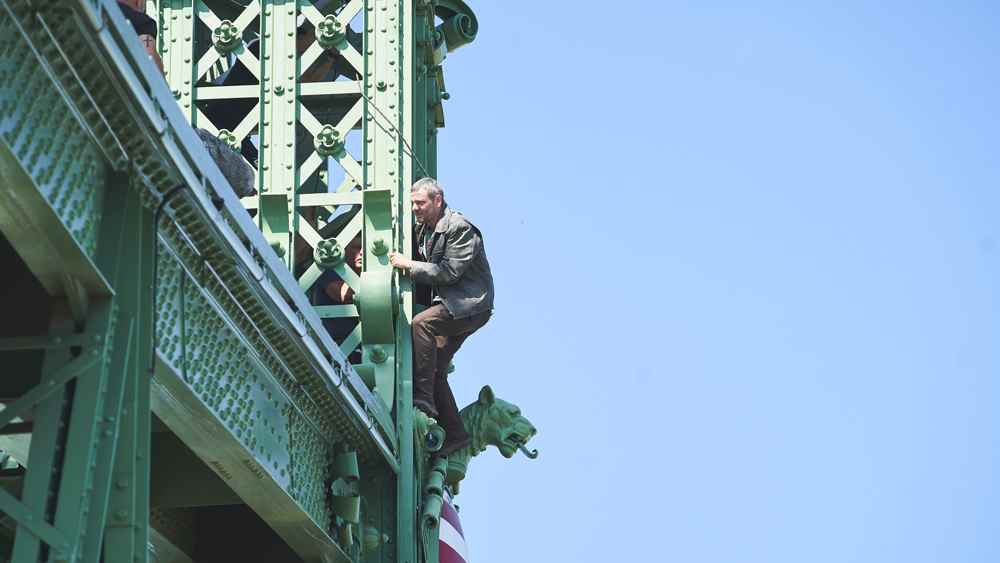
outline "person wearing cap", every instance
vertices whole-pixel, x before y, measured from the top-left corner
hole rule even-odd
[[[448,381],[448,368],[453,356],[468,337],[487,323],[492,314],[494,295],[493,280],[481,232],[461,214],[448,207],[442,187],[433,178],[424,178],[414,183],[411,189],[412,210],[417,223],[415,236],[419,249],[419,260],[413,260],[394,252],[390,254],[390,262],[394,267],[410,274],[414,282],[431,286],[433,295],[432,306],[414,316],[411,325],[413,344],[413,401],[415,406],[439,422],[446,432],[445,442],[438,455],[446,456],[469,445],[470,439],[462,423],[457,405]]]

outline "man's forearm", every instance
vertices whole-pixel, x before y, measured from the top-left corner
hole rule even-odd
[[[151,35],[140,35],[140,40],[143,44],[146,52],[156,65],[161,72],[163,71],[163,64],[157,50],[157,42],[155,37]]]
[[[447,268],[444,264],[438,264],[415,261],[411,263],[409,270],[411,276],[415,282],[424,284],[442,286],[453,285],[458,281],[460,277],[459,273],[448,264]]]

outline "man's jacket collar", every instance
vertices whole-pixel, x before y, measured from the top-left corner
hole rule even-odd
[[[450,223],[451,214],[453,213],[445,202],[442,207],[442,213],[441,217],[436,224],[434,231],[436,233],[446,233]]]

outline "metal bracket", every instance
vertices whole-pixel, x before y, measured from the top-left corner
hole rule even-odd
[[[284,259],[289,250],[288,248],[290,228],[288,195],[282,193],[276,194],[261,194],[259,208],[261,227],[265,238],[279,258]]]
[[[64,273],[61,277],[63,287],[70,310],[74,320],[78,323],[82,323],[86,318],[89,304],[89,300],[87,290],[81,282],[72,275]]]

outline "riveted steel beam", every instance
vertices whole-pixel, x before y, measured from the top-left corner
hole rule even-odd
[[[111,287],[92,263],[100,222],[105,161],[99,147],[94,143],[95,133],[74,116],[77,108],[67,103],[68,94],[37,69],[49,63],[35,43],[43,39],[30,36],[13,16],[12,7],[6,4],[0,8],[0,122],[0,181],[5,187],[0,193],[0,228],[51,295],[66,296],[67,276],[90,293],[106,296],[111,294]]]
[[[240,428],[240,422],[222,414],[230,411],[212,408],[220,404],[213,398],[206,404],[193,389],[185,384],[176,368],[160,358],[152,390],[152,407],[160,419],[197,455],[249,506],[282,537],[289,546],[306,561],[351,561],[328,532],[330,525],[323,488],[327,454],[318,439],[301,438],[295,432],[309,432],[286,427],[287,420],[282,414],[292,408],[288,401],[270,391],[261,390],[252,400],[265,401],[269,391],[274,405],[270,418],[261,418],[249,434],[236,437],[233,427]],[[264,449],[268,454],[260,457],[252,449]],[[289,451],[289,447],[298,445],[300,451]],[[294,442],[283,446],[281,440]],[[304,440],[302,444],[293,444],[298,439]]]

